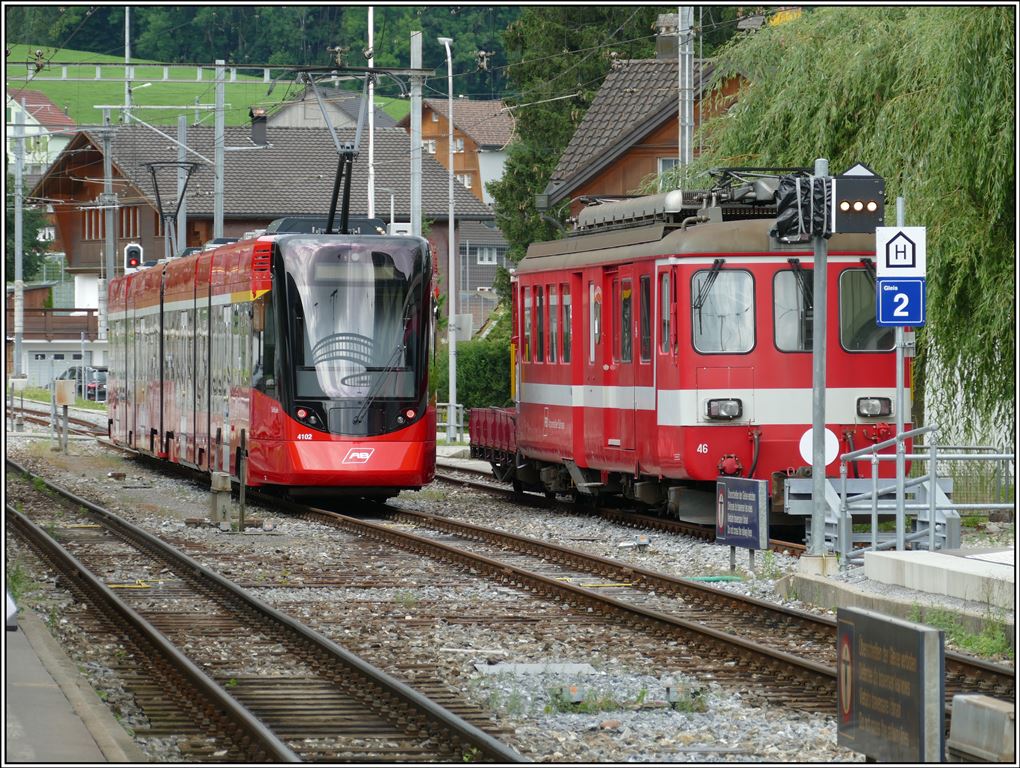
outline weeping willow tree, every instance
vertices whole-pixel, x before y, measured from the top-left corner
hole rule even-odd
[[[914,378],[915,401],[923,397],[928,423],[952,424],[966,436],[1015,434],[1015,174],[1014,7],[822,8],[733,42],[717,58],[717,82],[737,74],[747,81],[731,108],[703,126],[706,151],[689,172],[717,166],[813,166],[815,158],[828,157],[830,173],[839,174],[857,162],[865,163],[886,179],[886,225],[895,224],[895,197],[906,198],[906,225],[927,227],[928,324],[919,333]]]

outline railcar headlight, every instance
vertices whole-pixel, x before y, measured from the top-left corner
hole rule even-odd
[[[886,417],[891,415],[892,411],[890,398],[882,397],[863,397],[857,399],[857,412],[859,416],[868,417]]]
[[[724,420],[730,420],[738,418],[742,415],[742,400],[735,398],[729,399],[712,399],[708,401],[707,408],[707,417],[711,419]]]

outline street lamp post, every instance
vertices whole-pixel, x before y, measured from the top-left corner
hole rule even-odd
[[[448,277],[447,281],[448,301],[449,390],[447,420],[447,440],[451,442],[455,439],[456,390],[456,297],[454,239],[454,164],[453,141],[453,89],[451,48],[452,38],[442,36],[437,40],[445,46],[448,74],[448,158],[449,174],[448,203],[449,207],[448,220]]]

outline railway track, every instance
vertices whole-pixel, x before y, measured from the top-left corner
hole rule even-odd
[[[94,607],[101,631],[127,643],[126,655],[147,659],[144,669],[128,674],[138,683],[136,694],[150,720],[149,735],[187,735],[192,758],[235,761],[423,762],[477,760],[519,763],[521,756],[492,736],[302,624],[262,602],[162,541],[86,500],[47,484],[77,509],[57,514],[41,513],[52,536],[15,509],[7,507],[7,525],[61,572],[64,584]],[[8,460],[8,466],[29,476],[26,470]]]
[[[40,408],[38,402],[33,401],[27,406],[21,409],[20,405],[15,408],[14,413],[21,415],[24,421],[50,428],[52,421],[52,414],[48,408]],[[71,434],[90,436],[102,436],[106,434],[106,428],[97,421],[68,415],[68,429]],[[62,416],[58,412],[58,422],[62,425]],[[98,416],[105,418],[105,414],[97,412]]]
[[[401,510],[392,514],[393,519],[406,522],[416,527],[452,535],[462,542],[482,544],[481,554],[516,553],[532,568],[561,567],[573,572],[556,577],[592,583],[591,588],[636,605],[650,605],[656,610],[694,621],[722,632],[739,632],[760,644],[834,668],[836,663],[836,620],[715,588],[709,585],[644,569],[637,566],[531,538],[424,513]],[[1015,693],[1015,670],[947,650],[945,654],[945,677],[947,706],[956,693],[979,693],[1011,701]]]
[[[554,602],[571,607],[579,614],[577,619],[564,617],[571,628],[596,615],[647,638],[650,657],[659,653],[664,665],[679,663],[688,674],[730,685],[771,702],[814,712],[831,713],[835,703],[834,662],[835,629],[833,620],[783,608],[680,579],[673,579],[602,558],[572,559],[579,553],[547,550],[547,544],[464,525],[444,519],[376,506],[372,509],[387,516],[377,523],[287,503],[272,497],[261,500],[310,520],[329,524],[396,549],[418,553]],[[947,702],[955,692],[982,692],[1001,698],[1013,698],[1014,671],[946,652]],[[311,587],[350,583],[348,575],[323,576],[322,569],[293,574],[294,581]],[[414,618],[414,624],[470,622],[481,627],[502,619],[481,615]],[[543,620],[539,611],[522,606],[513,619],[519,626],[539,625]],[[760,636],[739,638],[746,646],[731,643],[732,628],[760,627]],[[727,609],[703,596],[716,591],[724,604],[745,604]],[[401,564],[392,558],[385,572],[400,572]],[[705,625],[700,630],[678,623],[679,616],[691,625]],[[412,525],[419,535],[407,536]],[[786,656],[798,659],[792,666]]]
[[[707,526],[643,514],[627,509],[604,507],[590,507],[584,508],[573,506],[574,511],[585,510],[606,520],[623,526],[689,536],[697,539],[712,542],[715,538],[715,528]],[[520,494],[512,489],[490,483],[458,476],[437,471],[435,478],[443,482],[464,486],[531,504],[542,506],[559,503],[552,499],[531,494]],[[769,539],[769,549],[779,553],[785,553],[795,557],[801,556],[806,550],[805,544],[775,539]]]

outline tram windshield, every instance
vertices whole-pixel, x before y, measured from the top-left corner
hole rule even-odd
[[[429,300],[425,279],[429,275],[427,248],[422,240],[407,238],[335,236],[283,237],[279,243],[287,278],[287,312],[292,330],[296,398],[354,400],[365,404],[377,400],[418,400],[425,378],[427,333],[425,308]]]

